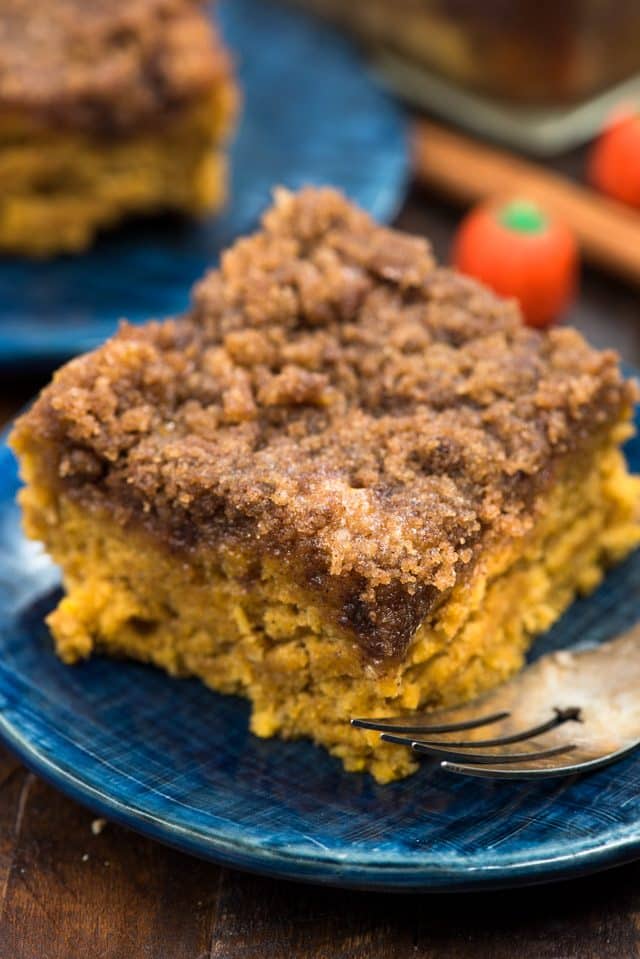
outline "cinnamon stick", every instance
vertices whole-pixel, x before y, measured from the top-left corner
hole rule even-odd
[[[413,159],[415,172],[419,180],[459,202],[466,203],[522,196],[535,200],[566,223],[574,232],[586,259],[640,286],[640,213],[599,195],[561,175],[428,121],[418,121],[415,126],[413,140]]]

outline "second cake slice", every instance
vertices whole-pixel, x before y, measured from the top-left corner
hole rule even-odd
[[[0,6],[0,251],[38,256],[86,249],[97,231],[129,215],[175,210],[195,216],[217,210],[226,194],[225,143],[235,111],[236,92],[228,56],[204,8],[194,0],[33,0],[5,0]]]

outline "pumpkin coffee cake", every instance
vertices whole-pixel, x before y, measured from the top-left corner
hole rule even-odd
[[[607,565],[623,557],[640,541],[638,480],[628,475],[619,445],[629,435],[634,386],[622,379],[613,353],[594,351],[574,329],[533,330],[524,326],[515,304],[501,301],[475,282],[435,265],[426,241],[378,225],[333,190],[307,189],[296,195],[280,191],[259,232],[236,243],[195,289],[190,313],[139,328],[126,325],[102,347],[65,365],[16,427],[12,439],[27,484],[21,495],[28,535],[42,540],[63,571],[66,595],[48,619],[58,652],[69,664],[95,652],[132,657],[159,665],[175,676],[196,675],[215,690],[248,696],[253,704],[252,728],[259,736],[310,737],[330,749],[351,770],[370,770],[380,782],[406,775],[415,767],[409,752],[349,726],[349,717],[393,714],[460,702],[505,679],[520,667],[532,637],[552,624],[577,594],[594,589]]]
[[[225,194],[224,144],[234,111],[235,93],[228,57],[207,15],[196,0],[4,0],[0,6],[0,250],[39,256],[85,249],[97,230],[131,214],[173,209],[196,215],[219,207]]]

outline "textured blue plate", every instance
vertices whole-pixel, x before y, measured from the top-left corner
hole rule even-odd
[[[95,346],[112,333],[119,319],[126,317],[135,322],[179,312],[186,306],[190,287],[233,238],[254,228],[275,184],[297,187],[309,183],[334,184],[380,219],[390,219],[402,199],[408,171],[405,121],[399,107],[379,89],[348,42],[331,30],[304,15],[267,0],[223,0],[218,11],[225,37],[234,53],[244,100],[242,120],[232,151],[232,196],[223,216],[198,225],[173,219],[126,225],[102,238],[89,254],[40,263],[0,258],[0,364],[32,360],[58,360]]]
[[[33,769],[94,810],[184,850],[206,858],[283,877],[337,885],[396,889],[453,890],[536,882],[593,871],[640,855],[640,753],[582,779],[522,784],[473,780],[446,774],[427,761],[414,777],[382,788],[365,775],[344,774],[338,761],[311,744],[258,740],[247,732],[248,707],[237,698],[217,696],[195,681],[172,680],[150,667],[97,659],[76,667],[65,667],[55,658],[43,619],[58,597],[57,572],[37,546],[22,538],[14,498],[18,484],[13,454],[0,446],[0,735]],[[611,573],[595,596],[576,602],[560,623],[536,645],[536,653],[606,638],[633,623],[640,614],[640,551]],[[640,439],[630,442],[627,453],[635,471],[640,470]]]

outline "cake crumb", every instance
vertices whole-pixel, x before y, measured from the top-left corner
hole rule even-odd
[[[104,829],[107,823],[107,820],[103,818],[97,818],[92,821],[91,826],[91,831],[94,836],[100,835]]]

